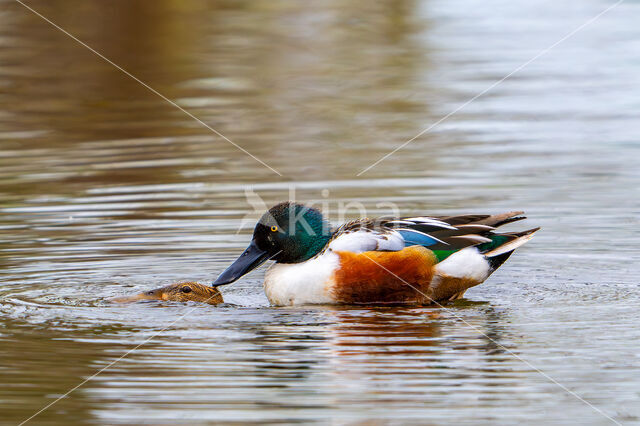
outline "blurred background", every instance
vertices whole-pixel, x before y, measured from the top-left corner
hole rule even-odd
[[[2,0],[0,14],[0,423],[18,424],[150,336],[159,335],[30,421],[35,424],[106,423],[110,424],[239,422],[368,424],[407,423],[509,424],[520,423],[637,424],[640,420],[639,178],[640,142],[640,2],[627,0],[592,20],[615,2],[600,0],[513,2],[499,0],[265,1],[163,0],[29,0],[24,2],[281,173],[281,177],[14,1]],[[522,209],[542,231],[489,279],[447,310],[424,308],[270,308],[261,288],[263,269],[222,290],[228,303],[220,307],[163,303],[116,306],[105,300],[182,280],[212,281],[249,241],[250,227],[236,233],[243,216],[252,209],[244,194],[248,187],[270,204],[287,199],[292,186],[299,201],[362,202],[371,216],[390,212],[381,202],[397,204],[404,214],[489,213]],[[364,173],[359,173],[588,21],[588,25],[425,134]],[[540,374],[538,368],[585,400],[581,400]]]

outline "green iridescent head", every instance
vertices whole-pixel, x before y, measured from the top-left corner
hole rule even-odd
[[[316,209],[296,203],[285,202],[272,207],[260,220],[254,230],[253,238],[257,242],[258,246],[268,251],[278,263],[296,263],[305,261],[311,258],[321,251],[330,237],[330,225],[324,218],[321,212]]]
[[[231,283],[266,261],[272,259],[279,263],[297,263],[306,261],[320,252],[329,240],[331,235],[330,225],[324,218],[321,212],[316,209],[301,204],[290,202],[284,202],[273,207],[266,212],[255,227],[251,244],[235,262],[221,274],[213,285],[215,286]]]

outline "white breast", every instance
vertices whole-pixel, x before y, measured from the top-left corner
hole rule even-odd
[[[327,250],[319,256],[301,263],[291,264],[274,264],[267,271],[265,275],[264,288],[266,296],[273,305],[278,306],[309,304],[327,304],[333,302],[330,291],[333,285],[333,276],[339,265],[339,256],[331,250]]]

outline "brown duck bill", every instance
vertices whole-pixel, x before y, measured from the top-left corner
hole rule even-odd
[[[247,248],[217,279],[212,285],[214,287],[229,284],[233,282],[262,264],[270,258],[270,256],[268,252],[259,248],[253,239],[251,243]]]
[[[109,301],[117,303],[128,303],[135,302],[143,300],[166,300],[166,297],[163,297],[163,292],[161,288],[129,296],[115,297],[109,299]]]

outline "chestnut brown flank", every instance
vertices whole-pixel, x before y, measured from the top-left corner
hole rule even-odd
[[[430,299],[419,293],[429,294],[429,288],[433,275],[433,267],[436,262],[436,258],[430,250],[420,246],[411,246],[400,251],[390,252],[371,251],[362,253],[336,252],[340,258],[340,268],[335,272],[334,279],[335,284],[331,290],[336,301],[340,303],[373,303],[377,302],[392,303],[431,303]],[[420,290],[418,293],[412,286]]]

